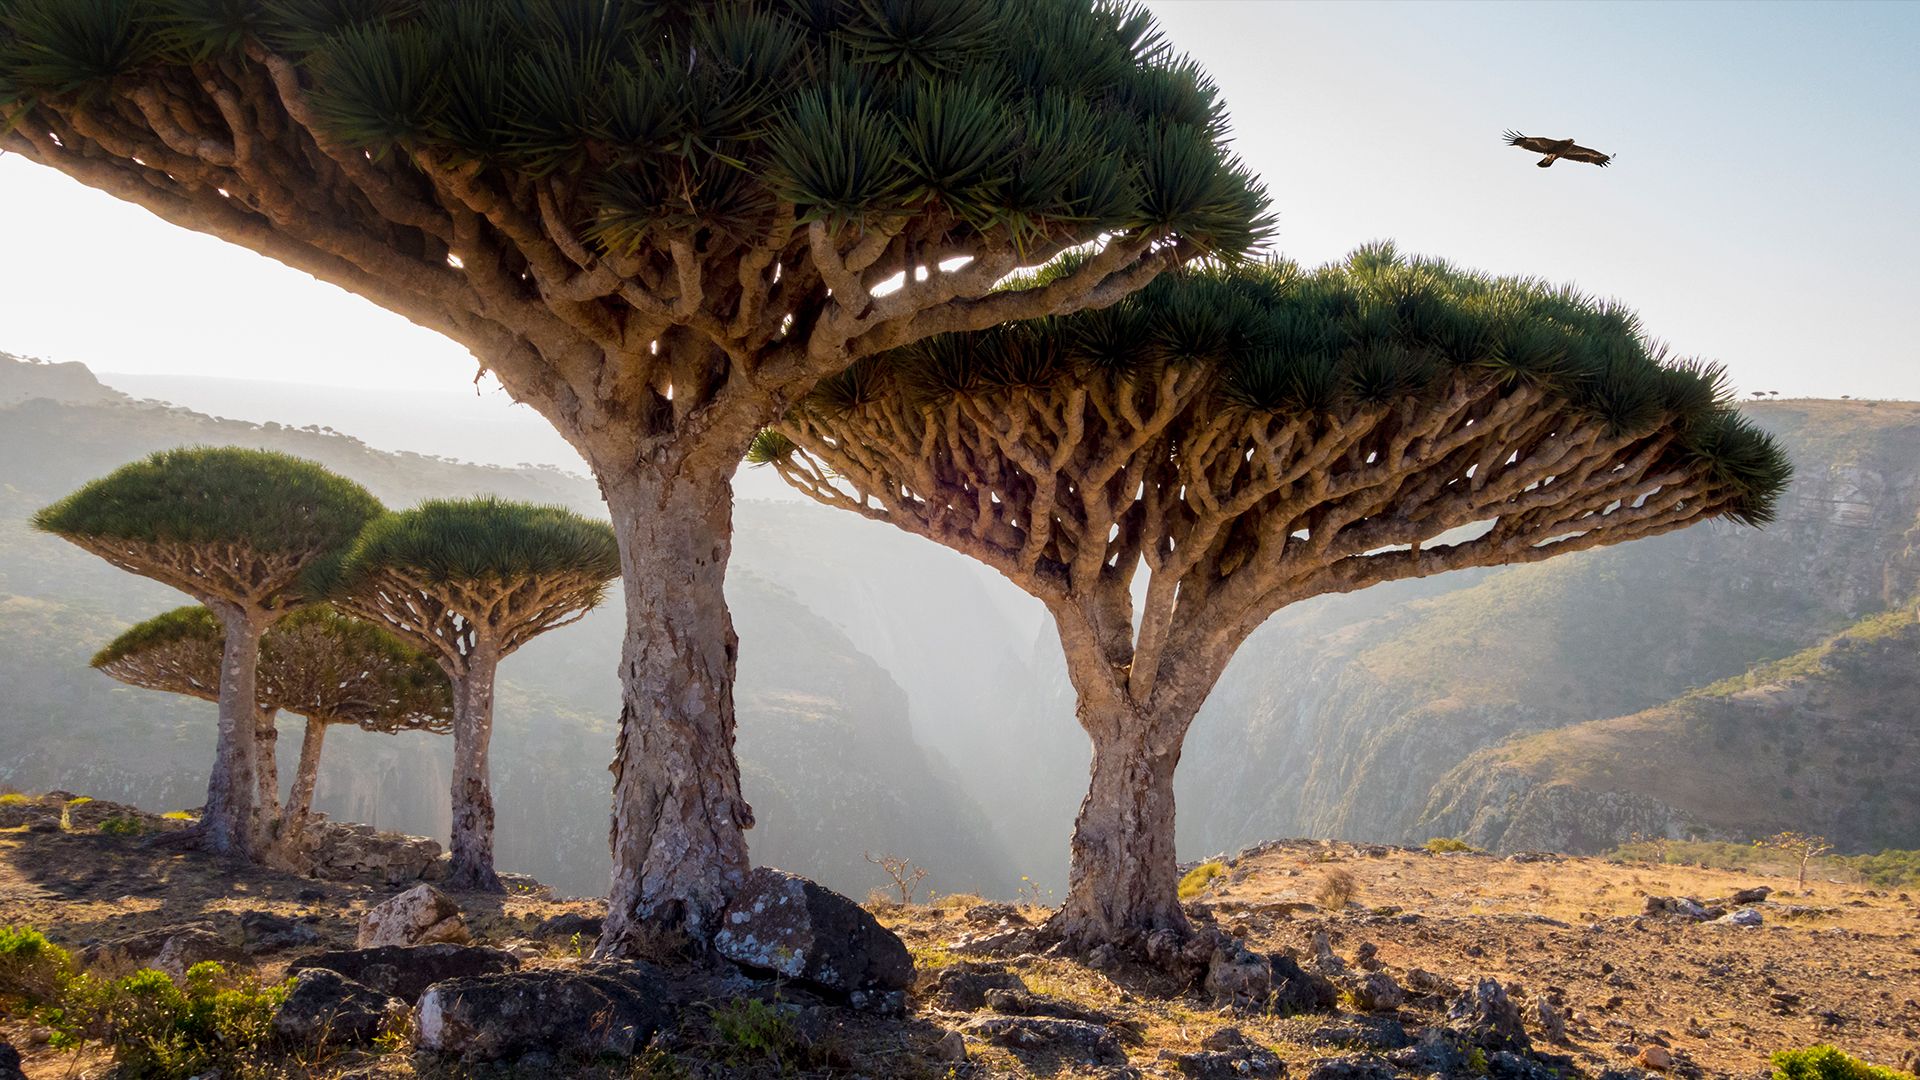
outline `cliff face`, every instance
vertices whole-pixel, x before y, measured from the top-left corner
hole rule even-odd
[[[1480,775],[1482,760],[1450,777],[1477,752],[1511,738],[1648,709],[1702,686],[1808,647],[1905,594],[1915,573],[1907,535],[1920,509],[1920,406],[1902,403],[1790,402],[1754,407],[1753,416],[1785,441],[1799,470],[1776,523],[1761,531],[1712,524],[1649,541],[1529,566],[1395,585],[1301,605],[1273,620],[1243,650],[1199,720],[1180,777],[1185,850],[1223,850],[1275,834],[1327,835],[1387,841],[1422,841],[1462,814],[1428,815],[1442,782],[1450,799],[1496,803],[1518,797],[1505,774]],[[1587,796],[1526,789],[1540,807],[1526,821],[1564,820],[1553,836],[1653,831],[1667,820],[1662,808],[1633,797],[1580,803]],[[1724,750],[1699,747],[1698,767],[1713,769]]]
[[[1638,835],[1746,838],[1788,829],[1824,834],[1844,851],[1910,846],[1920,834],[1920,775],[1911,766],[1920,756],[1920,632],[1910,608],[1869,618],[1812,649],[1638,714],[1572,726],[1479,752],[1455,769],[1436,789],[1421,828],[1499,850],[1542,847],[1575,852],[1603,851]]]

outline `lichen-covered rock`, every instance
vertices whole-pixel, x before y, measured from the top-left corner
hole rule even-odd
[[[519,970],[520,960],[502,949],[439,943],[414,946],[391,946],[317,953],[296,960],[289,968],[295,972],[316,968],[328,969],[411,1004],[417,1001],[429,986],[450,979],[505,973]]]
[[[673,1003],[663,981],[650,967],[634,964],[597,964],[576,971],[538,970],[455,979],[435,984],[422,995],[415,1014],[414,1044],[418,1049],[474,1062],[510,1059],[533,1053],[584,1058],[633,1056],[655,1032],[673,1021]]]
[[[276,1011],[272,1023],[276,1035],[289,1045],[304,1048],[370,1043],[389,1020],[404,1016],[407,1007],[400,1000],[326,968],[309,968],[299,973],[288,995]]]
[[[905,990],[913,980],[913,960],[901,940],[853,901],[804,878],[763,866],[752,871],[743,888],[724,912],[714,944],[719,954],[745,967],[773,972],[842,993],[858,990]]]
[[[169,937],[151,961],[151,966],[179,982],[190,968],[204,962],[217,962],[230,972],[246,970],[251,960],[245,952],[211,930],[188,928]]]
[[[1520,1011],[1499,981],[1483,977],[1471,988],[1454,999],[1448,1007],[1448,1025],[1474,1045],[1489,1049],[1526,1051],[1530,1049],[1530,1040],[1525,1030]]]
[[[397,885],[426,878],[442,854],[442,847],[430,838],[380,831],[366,825],[316,820],[309,824],[304,835],[303,855],[309,860],[309,874],[322,880],[363,882],[371,884]]]
[[[1216,1003],[1258,1005],[1266,1001],[1272,989],[1272,967],[1269,958],[1251,952],[1237,942],[1228,941],[1216,948],[1206,970],[1202,985],[1204,993]]]
[[[962,1032],[993,1044],[1020,1051],[1070,1055],[1080,1060],[1097,1064],[1120,1065],[1126,1063],[1126,1056],[1115,1035],[1104,1026],[1083,1021],[1042,1017],[1019,1017],[987,1016],[971,1020],[961,1028]]]
[[[362,918],[356,942],[359,948],[414,945],[441,942],[463,944],[470,940],[460,908],[453,900],[430,885],[422,884],[390,898],[371,909]]]

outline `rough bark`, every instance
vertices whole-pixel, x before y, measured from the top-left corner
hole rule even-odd
[[[465,671],[455,682],[454,755],[451,786],[452,823],[451,834],[451,868],[446,884],[462,890],[503,892],[493,861],[494,808],[490,787],[488,756],[492,720],[494,683],[499,659],[491,643],[482,643],[466,659]]]
[[[1124,703],[1097,704],[1083,700],[1077,712],[1093,743],[1090,785],[1077,817],[1071,844],[1072,861],[1067,895],[1053,925],[1071,946],[1088,948],[1105,943],[1134,944],[1157,929],[1186,934],[1190,927],[1177,899],[1178,872],[1175,854],[1175,806],[1172,782],[1181,751],[1178,738],[1168,746],[1157,745],[1153,716]]]
[[[206,804],[201,823],[201,842],[206,849],[221,854],[255,858],[265,849],[267,838],[261,815],[257,790],[255,729],[258,716],[256,682],[259,647],[266,620],[264,616],[224,602],[214,607],[225,628],[215,765],[210,775]]]
[[[283,834],[298,842],[305,832],[305,828],[310,816],[327,724],[317,719],[307,718],[296,776],[290,792],[284,815]]]
[[[620,670],[623,704],[616,754],[612,834],[613,870],[607,917],[598,952],[603,957],[704,953],[720,912],[750,868],[744,831],[753,824],[752,811],[743,798],[734,752],[735,720],[732,689],[738,646],[722,588],[731,546],[732,493],[729,472],[713,463],[704,469],[684,463],[675,471],[642,466],[616,482],[601,477],[620,547],[628,629]]]
[[[277,766],[277,744],[276,709],[260,708],[255,728],[255,762],[256,798],[260,816],[265,821],[271,823],[280,820],[279,777]]]

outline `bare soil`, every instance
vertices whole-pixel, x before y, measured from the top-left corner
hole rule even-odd
[[[1533,862],[1342,843],[1286,841],[1245,854],[1188,906],[1195,917],[1243,938],[1255,949],[1309,958],[1317,930],[1349,962],[1367,956],[1403,984],[1466,985],[1483,976],[1500,980],[1524,1007],[1544,996],[1570,1007],[1569,1042],[1551,1046],[1535,1032],[1538,1050],[1567,1056],[1581,1073],[1631,1075],[1642,1048],[1665,1047],[1676,1076],[1765,1078],[1771,1051],[1828,1042],[1875,1063],[1911,1068],[1920,1048],[1920,906],[1912,895],[1819,880],[1798,891],[1792,878],[1671,866],[1638,866],[1575,858]],[[1229,1025],[1277,1052],[1297,1080],[1322,1060],[1366,1049],[1371,1033],[1396,1024],[1410,1035],[1445,1019],[1445,991],[1417,994],[1393,1013],[1288,1015],[1216,1004],[1147,970],[1124,966],[1098,970],[1075,958],[1030,951],[994,957],[1035,992],[1111,1016],[1129,1061],[1125,1067],[1089,1065],[1071,1053],[1009,1049],[968,1038],[966,1063],[940,1059],[933,1047],[976,1014],[942,1012],[926,992],[940,968],[982,957],[978,941],[1019,921],[982,920],[978,898],[944,897],[934,903],[873,909],[915,953],[922,984],[903,1020],[851,1012],[789,985],[760,984],[751,994],[786,1006],[798,1035],[783,1058],[762,1060],[713,1030],[710,1010],[694,1008],[667,1046],[672,1059],[587,1067],[538,1065],[495,1075],[924,1078],[1181,1076],[1173,1055],[1196,1052],[1208,1036]],[[0,804],[0,924],[32,925],[77,952],[102,941],[165,927],[203,924],[238,940],[240,916],[255,910],[306,921],[317,936],[309,946],[255,956],[260,977],[277,980],[302,952],[351,946],[361,913],[399,888],[324,882],[224,863],[169,845],[163,832],[178,825],[105,804],[74,808],[65,829],[47,828],[45,805]],[[577,965],[592,942],[535,940],[534,926],[563,911],[598,915],[599,901],[554,899],[538,892],[504,896],[456,894],[477,940],[522,950],[534,965]],[[271,1065],[261,1075],[339,1078],[472,1075],[393,1053],[360,1052],[301,1056]],[[1774,888],[1756,929],[1644,914],[1647,894],[1710,900],[1762,884]],[[110,1064],[99,1051],[55,1051],[25,1019],[0,1016],[0,1037],[21,1049],[29,1078],[106,1077]],[[1334,911],[1325,884],[1342,873],[1352,877],[1353,900]],[[141,835],[104,834],[102,820],[137,815]],[[1018,917],[1036,925],[1050,912],[1026,906]]]

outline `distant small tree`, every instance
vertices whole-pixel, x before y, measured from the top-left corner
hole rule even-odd
[[[927,876],[927,869],[913,865],[911,860],[888,853],[876,855],[871,852],[863,852],[863,859],[880,868],[889,878],[891,887],[898,893],[898,902],[902,905],[911,904],[916,890]]]
[[[284,710],[305,718],[305,731],[295,779],[281,818],[280,834],[297,844],[305,834],[327,727],[346,723],[374,732],[425,731],[442,735],[452,729],[452,692],[447,678],[433,658],[375,625],[321,604],[301,609],[276,624],[262,637],[257,689],[263,718]],[[130,628],[95,655],[92,666],[121,681],[139,687],[216,700],[223,633],[217,617],[205,607],[189,606],[162,614]]]
[[[201,843],[215,852],[259,858],[271,844],[271,804],[261,800],[256,728],[260,717],[256,677],[261,637],[272,624],[305,601],[298,582],[316,560],[345,546],[383,507],[366,490],[316,464],[277,453],[233,448],[191,448],[161,452],[95,481],[34,516],[36,527],[60,536],[126,570],[161,581],[197,599],[219,619],[224,633],[218,683],[219,719],[217,751],[200,828]]]
[[[488,766],[495,676],[499,662],[535,636],[576,621],[602,600],[607,584],[621,573],[613,529],[564,509],[484,499],[434,501],[374,520],[342,557],[314,571],[314,590],[428,650],[453,684],[452,869],[448,881],[456,887],[496,892],[501,887],[493,862],[494,813]]]
[[[1833,850],[1833,846],[1824,837],[1792,831],[1783,831],[1755,843],[1760,846],[1779,851],[1794,860],[1797,866],[1797,877],[1796,888],[1803,890],[1809,865],[1812,860]]]
[[[978,559],[1042,601],[1052,615],[1093,753],[1091,780],[1075,829],[1068,894],[1056,928],[1086,946],[1189,928],[1177,899],[1173,781],[1188,728],[1240,643],[1279,609],[1311,597],[1462,568],[1522,563],[1676,530],[1713,517],[1764,523],[1790,470],[1780,448],[1731,409],[1718,368],[1670,361],[1643,340],[1631,312],[1533,281],[1490,278],[1377,245],[1317,272],[1280,264],[1170,274],[1107,309],[935,338],[873,358],[826,382],[758,440],[751,454],[815,500],[895,525]]]

